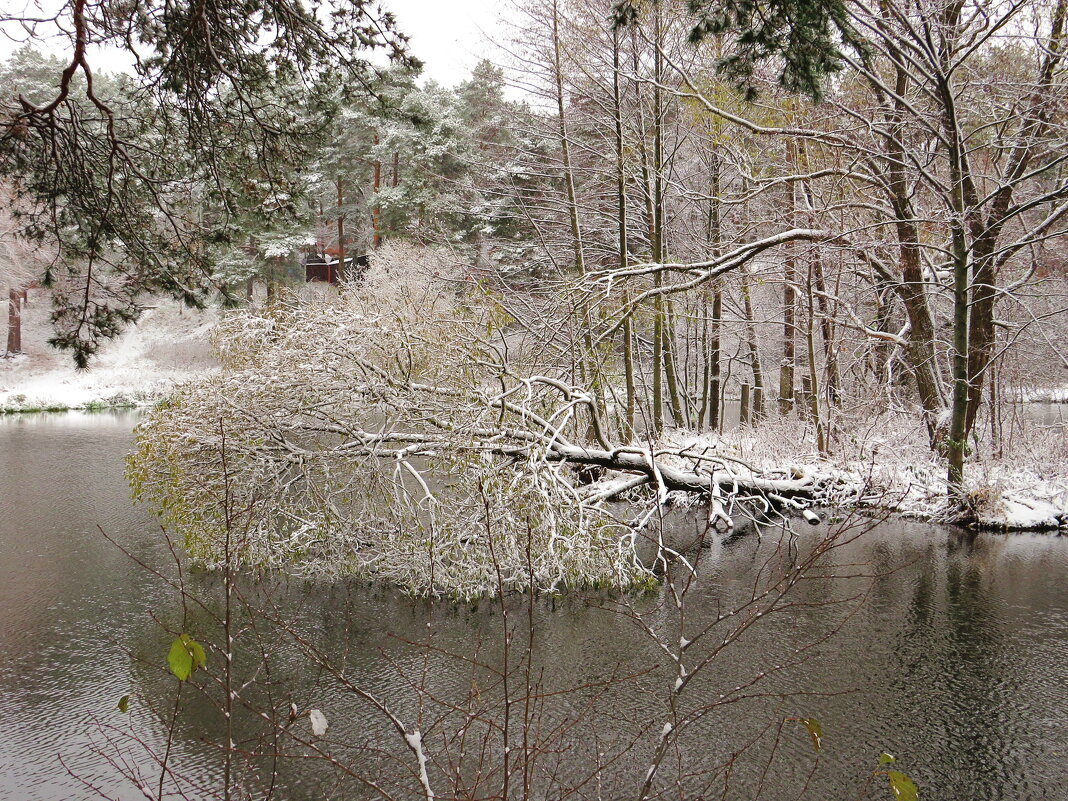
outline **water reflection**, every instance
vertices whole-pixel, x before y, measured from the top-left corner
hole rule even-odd
[[[803,666],[765,680],[763,695],[698,718],[672,757],[694,772],[717,768],[762,731],[788,716],[816,716],[824,725],[824,747],[806,797],[855,798],[882,750],[892,751],[921,785],[924,797],[946,799],[1061,798],[1068,783],[1068,722],[1063,689],[1068,681],[1068,596],[1061,586],[1068,564],[1068,540],[1041,536],[970,536],[899,521],[883,525],[828,556],[823,568],[796,588],[796,605],[747,629],[687,691],[681,710],[692,713],[773,665],[804,658]],[[24,799],[72,799],[96,797],[57,762],[119,797],[141,797],[89,746],[97,725],[126,725],[113,704],[132,690],[137,735],[158,749],[165,733],[152,711],[164,714],[175,689],[161,665],[169,640],[147,613],[176,626],[183,612],[173,592],[107,544],[95,529],[99,523],[142,560],[166,569],[170,558],[153,521],[130,505],[121,472],[133,418],[123,415],[18,417],[0,422],[0,643],[8,657],[0,663],[0,796]],[[634,795],[665,718],[673,673],[664,656],[628,612],[637,611],[653,632],[671,632],[677,616],[664,592],[632,600],[632,610],[601,596],[509,601],[513,675],[538,688],[537,709],[523,711],[549,744],[536,765],[539,782],[575,785],[597,774],[586,795]],[[290,580],[244,587],[259,609],[278,613],[311,646],[407,721],[421,720],[456,761],[432,766],[478,784],[480,724],[461,732],[455,718],[436,718],[448,704],[499,721],[506,620],[496,603],[436,604],[405,599],[385,587]],[[401,767],[411,785],[411,762],[387,720],[263,623],[259,638],[247,629],[240,640],[238,673],[255,679],[245,696],[257,706],[324,708],[345,760],[367,776],[383,778]],[[689,548],[705,577],[688,615],[689,632],[752,595],[756,576],[770,564],[802,557],[825,532],[807,528],[786,549],[773,532]],[[774,756],[767,736],[731,766],[727,798],[792,798],[815,764],[803,732],[786,731]],[[209,783],[220,775],[218,689],[191,695],[177,732],[172,761],[189,777]],[[280,797],[295,799],[373,795],[335,770],[295,757],[278,763]],[[275,747],[253,713],[239,709],[236,719],[246,749]],[[218,576],[194,572],[185,579],[218,612]],[[218,638],[209,614],[192,612],[185,625],[206,642]],[[696,542],[700,523],[682,514],[671,521],[676,536]],[[689,777],[688,797],[723,792]],[[269,681],[258,667],[261,645],[272,653]],[[259,761],[259,778],[269,785],[271,764]],[[864,592],[865,604],[836,603]]]

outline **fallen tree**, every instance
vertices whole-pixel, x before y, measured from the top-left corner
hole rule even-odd
[[[566,350],[557,354],[522,331],[492,296],[452,292],[448,264],[423,265],[436,280],[414,277],[410,262],[373,268],[369,284],[328,298],[289,296],[269,308],[232,313],[217,328],[214,342],[225,367],[219,375],[192,382],[145,417],[128,470],[137,496],[150,504],[204,564],[219,564],[229,542],[248,564],[335,575],[374,576],[416,593],[471,597],[497,591],[592,586],[624,589],[647,586],[661,560],[677,557],[659,535],[658,512],[681,496],[704,504],[709,527],[725,533],[752,517],[782,521],[797,514],[818,523],[817,507],[876,507],[939,522],[960,521],[937,467],[904,448],[911,422],[884,441],[870,432],[831,462],[805,450],[805,419],[790,417],[722,439],[713,434],[670,430],[655,439],[621,441],[604,397],[574,381]],[[977,471],[969,493],[976,528],[1058,528],[1068,524],[1068,484],[1035,481],[1017,470],[1010,474]],[[737,447],[746,437],[766,438],[762,450]],[[600,372],[601,390],[613,376]]]
[[[588,586],[636,587],[652,581],[652,572],[638,554],[642,530],[673,492],[699,493],[709,501],[710,523],[722,530],[733,528],[741,500],[750,499],[763,514],[802,510],[814,521],[809,502],[826,502],[833,493],[830,485],[801,474],[760,470],[716,449],[610,442],[593,394],[552,374],[531,374],[494,322],[492,305],[462,305],[453,293],[388,282],[315,303],[293,297],[266,310],[235,313],[221,324],[214,339],[225,368],[221,375],[187,385],[143,421],[129,471],[137,496],[151,504],[169,527],[182,534],[191,553],[208,564],[218,563],[224,538],[239,528],[245,561],[262,566],[298,565],[303,571],[382,576],[414,592],[471,597],[500,584],[512,589]],[[644,485],[654,489],[629,505],[607,503]]]

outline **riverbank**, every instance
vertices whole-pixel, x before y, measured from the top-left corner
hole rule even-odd
[[[152,303],[137,323],[116,339],[103,345],[88,369],[75,369],[69,353],[58,351],[46,343],[52,333],[50,323],[50,298],[45,290],[30,290],[28,303],[22,310],[22,333],[23,353],[0,358],[0,414],[44,411],[93,410],[136,407],[150,404],[165,394],[176,384],[191,377],[217,371],[219,367],[210,347],[209,332],[218,320],[218,310],[210,309],[203,312],[188,309],[170,299],[160,299]]]
[[[777,476],[794,480],[803,477],[813,488],[813,501],[830,506],[884,510],[909,518],[936,523],[953,522],[959,515],[948,503],[944,468],[932,455],[914,419],[887,414],[878,419],[857,421],[835,433],[830,455],[818,454],[811,424],[795,418],[766,420],[757,427],[739,427],[720,434],[670,431],[657,444],[658,451],[692,454],[688,457],[657,456],[680,467],[693,467],[693,454],[721,455],[737,477]],[[188,378],[207,375],[220,369],[210,345],[210,332],[218,320],[218,310],[195,312],[162,298],[145,312],[138,324],[102,348],[88,370],[76,370],[68,354],[51,349],[48,293],[37,289],[23,311],[23,354],[0,360],[0,413],[82,410],[88,411],[149,405]],[[997,530],[1068,530],[1068,441],[1063,424],[1050,426],[1020,419],[999,443],[978,442],[976,457],[969,460],[966,482],[976,527]]]
[[[670,431],[657,445],[661,450],[724,457],[730,471],[741,480],[758,476],[800,480],[812,488],[812,501],[830,507],[875,509],[911,519],[940,524],[959,522],[960,511],[948,502],[945,466],[933,457],[923,435],[913,422],[887,415],[837,439],[830,454],[821,456],[816,449],[811,424],[792,418],[766,421],[756,428],[745,427],[719,434]],[[997,456],[988,451],[967,462],[965,484],[974,518],[968,524],[975,529],[1002,531],[1068,531],[1068,438],[1061,426],[1028,425],[1026,435],[1004,444]],[[681,467],[687,464],[686,458],[664,457]]]

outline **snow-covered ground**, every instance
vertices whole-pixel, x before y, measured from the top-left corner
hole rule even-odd
[[[1035,402],[1060,403],[1064,403],[1068,404],[1068,384],[1064,384],[1059,386],[1040,388],[1027,388],[1018,391],[1020,396],[1023,400]]]
[[[725,456],[724,467],[741,476],[756,472],[790,478],[808,478],[817,490],[815,496],[829,505],[878,509],[933,522],[950,522],[958,512],[948,504],[945,464],[934,458],[915,422],[886,416],[855,433],[842,436],[826,459],[816,453],[810,424],[791,418],[767,421],[758,428],[739,428],[720,435],[679,431],[669,432],[658,445],[666,449],[686,448],[686,452]],[[970,459],[966,467],[966,487],[978,527],[1008,530],[1068,530],[1068,434],[1064,427],[1033,424],[1017,441],[1004,444],[1003,456]]]
[[[208,333],[218,320],[218,311],[213,309],[203,312],[187,309],[167,298],[152,302],[138,323],[115,340],[104,345],[86,370],[76,370],[69,353],[56,350],[46,343],[52,332],[49,324],[50,300],[45,290],[30,290],[29,302],[22,310],[24,354],[0,359],[0,412],[95,408],[149,403],[179,381],[220,369],[209,344]]]

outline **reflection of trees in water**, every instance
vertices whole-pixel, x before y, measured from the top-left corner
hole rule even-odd
[[[271,647],[270,676],[265,676],[257,643],[246,631],[237,659],[240,680],[259,675],[242,696],[253,708],[273,710],[267,724],[246,708],[236,711],[241,750],[259,752],[249,763],[262,784],[271,773],[273,752],[285,754],[277,764],[279,798],[364,797],[356,777],[413,787],[412,758],[381,711],[292,643],[287,627],[296,631],[347,680],[387,703],[400,719],[423,732],[435,783],[493,795],[501,776],[501,724],[509,696],[515,750],[526,733],[536,754],[531,775],[556,786],[576,786],[595,775],[601,793],[632,795],[636,776],[647,765],[668,708],[663,690],[673,679],[671,662],[640,629],[616,595],[512,596],[504,608],[495,600],[464,603],[417,601],[366,583],[275,582],[255,586],[259,637]],[[856,584],[840,566],[863,565],[866,572],[890,571],[843,634],[819,647],[820,659],[759,685],[770,696],[712,708],[678,740],[662,776],[666,785],[682,774],[685,787],[698,793],[749,737],[757,740],[731,767],[729,798],[751,798],[770,757],[775,723],[788,716],[813,715],[824,721],[827,737],[813,791],[830,797],[853,797],[881,747],[898,754],[904,767],[940,799],[994,799],[1025,777],[1016,736],[1020,682],[1026,681],[1004,613],[1000,542],[937,541],[928,527],[903,535],[895,525],[835,557],[839,570],[811,574],[793,596],[801,605],[782,615],[769,615],[716,658],[715,667],[692,685],[679,713],[689,715],[832,626],[834,607],[822,606]],[[778,545],[766,537],[714,543],[700,554],[705,584],[689,601],[690,626],[698,626],[744,600],[755,570]],[[218,690],[209,684],[205,695],[190,694],[179,728],[176,764],[209,782],[218,778],[219,739]],[[785,732],[763,795],[772,799],[804,782],[814,756],[800,727]],[[159,633],[146,633],[137,695],[172,700],[173,681],[159,666]],[[632,602],[645,621],[667,642],[678,634],[669,594],[664,588]],[[311,708],[325,711],[331,727],[322,741],[311,736],[307,713]],[[217,592],[217,578],[200,575],[198,593]],[[207,641],[212,628],[194,616],[190,624]],[[827,697],[826,690],[851,687],[862,693]],[[280,746],[271,735],[280,729],[294,734]],[[290,721],[290,703],[298,704],[299,717]]]
[[[908,740],[914,727],[922,733],[922,742],[915,742],[916,751],[928,757],[923,772],[936,778],[952,799],[998,798],[1023,771],[1012,752],[1013,716],[1005,714],[1012,704],[1019,678],[1018,665],[1011,656],[1010,643],[1003,630],[1002,601],[989,590],[993,566],[988,562],[997,541],[963,532],[949,532],[944,550],[929,548],[927,556],[917,561],[903,629],[897,639],[896,656],[899,666],[897,685],[899,697],[911,700],[910,708],[896,720]]]
[[[786,683],[794,689],[871,688],[871,693],[722,707],[701,726],[683,751],[689,765],[724,758],[757,724],[788,714],[810,714],[824,720],[826,736],[819,788],[825,798],[845,798],[880,747],[896,752],[928,798],[1056,797],[1066,778],[1061,755],[1036,750],[1044,741],[1052,751],[1068,736],[1061,713],[1068,628],[1068,601],[1061,584],[1067,562],[1063,538],[985,536],[948,545],[938,528],[895,523],[863,539],[841,562],[866,562],[875,570],[902,568],[877,585],[857,624],[825,647],[822,660],[792,673]],[[133,691],[130,715],[149,744],[158,748],[160,728],[144,708],[152,699],[169,713],[175,683],[163,664],[169,638],[153,626],[143,610],[156,609],[170,626],[177,624],[175,598],[101,541],[85,552],[72,547],[72,533],[90,528],[100,509],[125,503],[126,490],[115,464],[128,445],[124,424],[113,437],[110,425],[83,444],[101,460],[91,493],[101,501],[54,506],[31,493],[21,498],[25,520],[57,520],[55,540],[46,529],[35,529],[39,548],[62,558],[26,590],[40,599],[60,586],[64,632],[31,634],[40,648],[9,654],[5,670],[20,687],[14,722],[49,720],[47,739],[66,755],[80,749],[87,718],[126,722],[113,708],[118,696]],[[389,634],[425,644],[429,622],[437,644],[491,661],[500,659],[501,613],[493,604],[426,603],[401,599],[391,590],[351,582],[272,582],[271,599],[355,678],[411,716],[418,711],[418,696],[393,665],[418,678],[427,651]],[[546,690],[609,675],[618,663],[633,671],[659,660],[623,616],[593,606],[603,598],[543,598],[536,607],[539,681]],[[346,757],[360,757],[368,774],[405,767],[407,757],[376,711],[344,691],[295,652],[273,641],[270,677],[279,709],[287,716],[289,703],[323,709],[330,719],[329,737],[349,744]],[[638,690],[545,699],[543,719],[579,709],[583,700],[597,701],[584,729],[572,731],[577,745],[558,759],[581,761],[578,749],[652,724],[662,710],[663,673],[632,680]],[[704,553],[702,598],[691,598],[691,609],[704,615],[745,590],[771,541],[766,530],[763,545],[752,535],[685,552],[688,559]],[[737,686],[737,676],[828,618],[827,610],[800,608],[751,632],[694,693],[697,697]],[[221,724],[214,704],[192,692],[178,731],[174,764],[192,777],[211,783],[219,776]],[[470,693],[488,709],[495,698],[492,685],[453,658],[429,655],[432,690],[459,703]],[[328,763],[312,764],[296,755],[279,763],[284,799],[339,797],[340,792],[317,790],[319,782],[337,781]],[[142,557],[168,563],[156,530],[131,513],[112,510],[106,524]],[[944,743],[966,729],[987,740],[981,752],[991,760],[978,770],[958,752],[973,746]],[[740,759],[732,778],[733,797],[746,799],[760,777],[756,752],[747,766]],[[26,451],[43,462],[66,464],[73,447],[68,439]],[[837,580],[819,578],[798,587],[799,597],[816,601],[833,596]],[[632,791],[637,761],[605,765],[605,778]],[[966,715],[956,708],[952,692],[976,692],[986,680],[1009,682],[980,696]],[[256,649],[244,633],[238,647],[239,677],[254,676]],[[807,768],[813,755],[801,730],[784,758]],[[260,731],[255,716],[238,707],[241,749]],[[76,757],[72,764],[114,788],[114,773]],[[218,591],[218,575],[196,573],[199,595]],[[248,693],[261,706],[267,678],[261,670]],[[26,477],[59,474],[29,460]],[[133,683],[127,689],[125,646],[133,649]],[[208,641],[211,630],[194,619],[194,635]],[[641,612],[656,610],[660,596],[643,598]],[[96,643],[86,642],[85,632],[107,630]],[[34,566],[5,563],[16,575]],[[1001,727],[1001,743],[991,741],[989,729]],[[259,776],[268,776],[270,760],[260,760]],[[521,604],[510,620],[522,630]],[[306,716],[292,725],[309,735]],[[389,755],[374,750],[388,736]],[[781,797],[776,785],[764,797]]]
[[[681,561],[667,565],[663,585],[645,596],[572,592],[564,597],[511,595],[505,600],[429,603],[368,585],[289,582],[240,583],[237,594],[250,604],[234,623],[242,632],[235,660],[236,681],[243,686],[236,720],[238,760],[250,785],[264,785],[276,770],[279,798],[357,797],[367,781],[384,782],[406,798],[413,788],[412,760],[384,709],[421,736],[435,785],[490,797],[500,790],[506,753],[513,759],[513,782],[557,789],[598,787],[600,792],[631,795],[650,764],[658,764],[660,788],[678,785],[697,796],[722,783],[729,763],[731,792],[747,798],[775,757],[773,739],[795,739],[775,728],[786,716],[798,713],[797,672],[777,672],[834,626],[817,618],[833,606],[830,577],[795,586],[794,571],[811,572],[824,538],[814,534],[801,544],[788,531],[707,550],[707,580],[685,605],[685,625],[674,599],[688,583]],[[204,743],[224,743],[219,677],[218,578],[200,574],[187,581],[203,608],[189,602],[183,616],[175,609],[162,623],[191,631],[209,650],[209,668],[183,687],[174,769],[181,773],[190,769],[182,763]],[[148,652],[135,697],[158,699],[156,713],[166,727],[175,684]],[[805,748],[803,758],[771,771],[773,783],[808,769],[812,757],[802,730],[790,748]],[[690,671],[707,670],[677,699],[671,696],[680,652]],[[324,739],[311,736],[307,718],[310,709],[323,709],[331,725]],[[657,749],[665,719],[683,731],[662,755]],[[191,778],[212,782],[218,779],[217,759]],[[683,634],[696,641],[707,626],[712,637],[678,650]],[[144,636],[148,650],[163,640],[153,632]]]

